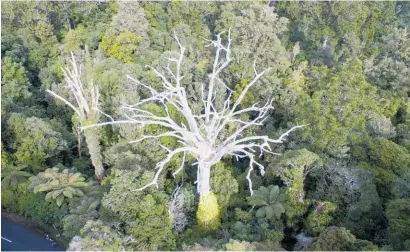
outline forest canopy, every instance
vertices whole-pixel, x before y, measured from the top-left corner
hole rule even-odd
[[[242,251],[271,250],[369,250],[398,251],[410,249],[410,2],[394,1],[305,1],[249,1],[239,2],[173,1],[165,2],[143,1],[1,1],[1,208],[4,213],[20,215],[33,222],[41,229],[56,228],[68,250],[238,250]]]

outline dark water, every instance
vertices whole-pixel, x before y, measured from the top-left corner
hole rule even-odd
[[[1,219],[1,251],[64,251],[66,250],[62,247],[56,244],[53,248],[50,242],[46,241],[44,235],[38,233],[30,229],[13,222],[9,220],[2,216]]]

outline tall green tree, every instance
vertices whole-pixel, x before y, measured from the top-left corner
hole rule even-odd
[[[366,136],[366,122],[381,113],[378,104],[376,97],[376,89],[367,83],[362,73],[362,64],[360,60],[356,59],[341,66],[339,70],[335,73],[330,72],[326,67],[315,68],[310,75],[310,96],[307,96],[297,105],[295,115],[295,122],[305,122],[310,124],[303,133],[302,137],[311,143],[310,149],[316,152],[324,152],[330,155],[338,157],[343,157],[349,154],[350,145],[363,141],[363,136]]]
[[[321,161],[319,156],[305,149],[300,150],[293,150],[285,152],[283,156],[277,157],[271,157],[269,160],[269,164],[267,167],[267,176],[271,181],[280,178],[286,186],[285,190],[285,194],[287,197],[287,208],[286,212],[287,220],[286,224],[290,227],[296,227],[300,221],[300,217],[305,214],[310,203],[308,199],[306,199],[305,186],[305,179],[312,170],[319,168]]]
[[[95,221],[89,220],[84,226],[81,230],[81,236],[75,236],[71,241],[69,245],[68,251],[94,250],[109,251],[118,251],[124,249],[124,241],[122,236],[121,236],[114,230],[99,220]]]
[[[136,166],[132,171],[116,170],[112,173],[111,187],[110,192],[103,197],[102,202],[103,207],[116,214],[118,221],[124,225],[124,236],[128,235],[133,237],[133,242],[127,245],[127,249],[138,250],[152,250],[175,249],[174,235],[172,233],[172,221],[168,213],[167,202],[168,196],[160,191],[150,188],[145,191],[139,191],[138,188],[142,186],[150,180],[152,172],[147,171],[143,172],[141,167]]]
[[[394,249],[401,250],[405,250],[409,249],[409,241],[410,227],[409,223],[410,207],[410,199],[396,199],[389,202],[386,212],[389,223],[388,230],[388,236],[390,243]]]
[[[64,230],[62,234],[68,238],[72,238],[77,235],[80,235],[80,231],[84,226],[88,220],[94,220],[99,216],[97,210],[100,204],[100,200],[98,198],[87,196],[85,196],[80,198],[76,197],[70,203],[69,210],[71,212],[62,219],[63,225]]]
[[[14,151],[13,155],[18,163],[29,166],[31,171],[35,173],[42,171],[46,168],[47,164],[56,165],[59,158],[63,157],[68,150],[68,144],[64,138],[62,132],[56,130],[51,121],[47,121],[36,117],[26,117],[18,113],[12,113],[7,121],[8,135],[7,147]]]
[[[110,27],[102,39],[100,46],[106,54],[108,56],[112,56],[120,61],[128,63],[134,61],[134,55],[140,54],[145,50],[146,50],[149,44],[149,39],[147,35],[148,23],[145,17],[144,9],[136,2],[119,2],[119,8],[118,13],[114,16]]]
[[[6,57],[2,59],[2,70],[1,68],[2,75],[1,79],[2,87],[2,91],[3,105],[7,101],[22,102],[26,101],[33,95],[30,91],[31,87],[31,84],[28,77],[28,74],[22,63],[18,63],[14,62],[10,57]]]

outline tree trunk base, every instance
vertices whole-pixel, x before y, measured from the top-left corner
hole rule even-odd
[[[220,227],[221,223],[220,218],[220,211],[216,196],[211,192],[207,195],[201,195],[199,201],[198,210],[196,216],[198,225],[201,231],[206,232],[210,232],[216,230]]]

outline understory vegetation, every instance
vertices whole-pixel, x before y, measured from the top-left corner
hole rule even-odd
[[[68,250],[238,250],[242,251],[271,250],[365,250],[402,251],[410,248],[410,2],[380,1],[367,2],[345,1],[312,2],[282,1],[211,2],[197,1],[143,2],[102,1],[96,2],[2,1],[1,13],[1,211],[23,216],[43,226],[54,226],[69,243]],[[162,121],[155,124],[145,118]],[[201,136],[215,136],[213,141]]]

